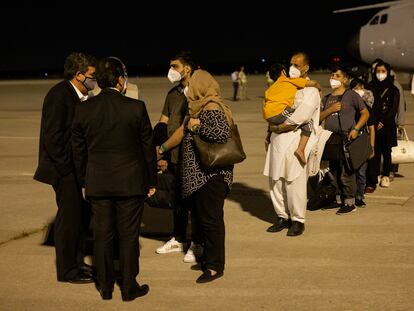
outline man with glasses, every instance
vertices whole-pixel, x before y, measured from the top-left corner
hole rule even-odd
[[[88,219],[80,185],[76,177],[72,154],[71,141],[71,128],[75,107],[88,98],[88,92],[94,89],[96,83],[95,76],[95,61],[93,57],[77,52],[69,55],[66,59],[64,65],[64,80],[50,89],[44,100],[42,111],[39,147],[39,160],[37,169],[34,176],[35,180],[51,185],[56,193],[57,213],[54,228],[54,239],[56,255],[57,280],[63,282],[78,283],[88,283],[93,281],[91,268],[84,263],[83,259],[82,242],[84,238],[85,230],[88,226]]]

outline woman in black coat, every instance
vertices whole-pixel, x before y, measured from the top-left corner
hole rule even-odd
[[[374,192],[380,174],[381,156],[383,161],[382,176],[380,183],[381,187],[389,187],[390,183],[389,177],[391,166],[391,148],[397,145],[397,129],[395,118],[398,111],[400,93],[393,83],[395,77],[390,74],[392,68],[387,62],[379,61],[375,67],[373,77],[370,83],[370,87],[374,94],[374,99],[373,112],[375,117],[376,123],[375,156],[369,163],[368,167],[367,186],[367,192]]]

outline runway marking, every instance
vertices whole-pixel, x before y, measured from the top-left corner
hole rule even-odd
[[[366,194],[366,198],[384,199],[390,199],[403,200],[407,200],[411,197],[400,196],[396,196],[388,195],[390,196],[384,195],[376,195]]]
[[[31,140],[35,140],[40,138],[38,137],[31,137],[27,136],[27,137],[22,136],[24,137],[10,136],[0,136],[0,139],[19,139],[26,140],[24,139]]]
[[[30,173],[24,172],[22,173],[18,173],[19,176],[33,176],[34,174],[35,173]]]

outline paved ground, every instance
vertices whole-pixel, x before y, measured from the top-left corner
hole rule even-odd
[[[0,310],[259,310],[414,310],[414,289],[412,285],[414,277],[414,165],[402,165],[399,169],[404,178],[396,178],[389,189],[379,189],[367,197],[368,206],[348,216],[336,216],[334,210],[308,212],[305,235],[293,238],[286,237],[286,232],[270,234],[265,231],[275,218],[267,190],[267,180],[262,174],[264,159],[263,140],[265,125],[261,117],[261,105],[265,81],[263,76],[251,76],[248,92],[250,100],[234,102],[228,101],[238,122],[248,159],[235,168],[235,186],[225,205],[226,237],[226,269],[224,278],[210,284],[198,285],[194,280],[201,274],[182,262],[182,254],[156,255],[154,250],[169,233],[172,225],[170,212],[146,208],[143,227],[144,236],[141,240],[141,270],[139,281],[150,285],[150,294],[131,303],[122,303],[118,287],[112,301],[102,301],[93,285],[74,285],[56,282],[54,266],[54,248],[40,245],[44,234],[43,227],[56,212],[53,192],[48,186],[33,181],[31,177],[36,167],[41,104],[45,94],[55,81],[38,81],[0,82],[0,209],[2,216],[0,220]],[[144,78],[132,81],[139,85],[140,97],[146,102],[151,119],[155,125],[159,116],[165,95],[170,85],[166,78]],[[414,99],[406,92],[408,104],[408,133],[414,136]],[[229,99],[232,91],[229,77],[217,77],[221,85],[224,98]],[[327,74],[313,74],[326,88],[328,80]]]

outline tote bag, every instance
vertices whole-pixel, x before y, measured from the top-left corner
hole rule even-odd
[[[402,132],[401,139],[398,139],[397,142],[398,146],[392,147],[392,151],[391,155],[392,159],[392,163],[395,164],[414,163],[414,141],[409,140],[406,130],[403,127]]]
[[[231,132],[228,138],[226,143],[222,144],[212,143],[207,142],[201,139],[199,135],[194,135],[193,137],[196,148],[198,152],[201,164],[204,168],[211,169],[220,168],[236,164],[241,162],[246,159],[246,155],[243,148],[237,125],[233,123],[231,126]]]

